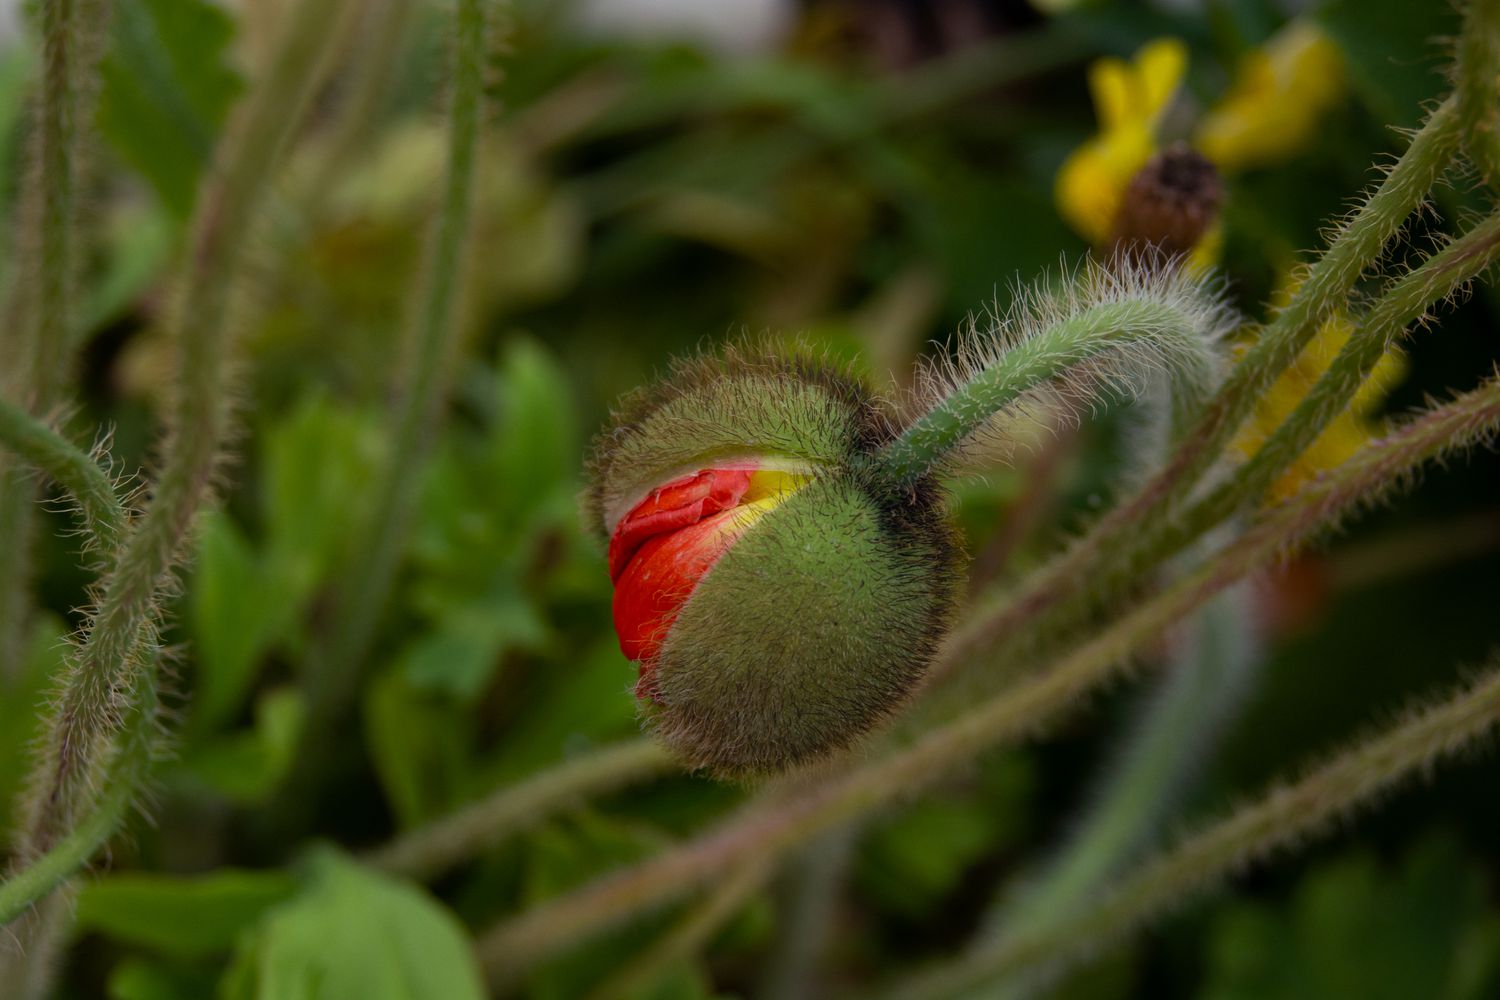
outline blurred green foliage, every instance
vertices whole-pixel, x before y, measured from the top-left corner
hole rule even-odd
[[[171,695],[182,722],[149,811],[79,898],[78,940],[61,995],[135,1000],[341,998],[461,1000],[482,995],[464,932],[681,838],[740,798],[744,790],[681,776],[565,812],[421,891],[330,849],[303,854],[312,837],[359,851],[578,752],[634,733],[633,670],[614,645],[602,548],[579,522],[575,500],[586,439],[612,402],[678,353],[748,333],[804,337],[880,382],[905,380],[914,360],[970,315],[1007,304],[1009,285],[1084,252],[1052,204],[1056,166],[1094,128],[1083,78],[1088,61],[1172,33],[1192,46],[1191,100],[1221,94],[1241,58],[1285,19],[1272,0],[1155,4],[1100,0],[1049,20],[1019,3],[988,4],[990,30],[901,68],[881,63],[854,5],[813,4],[788,51],[722,59],[680,44],[620,44],[576,35],[547,4],[518,3],[495,89],[503,110],[482,142],[472,329],[440,434],[421,468],[420,509],[349,732],[305,733],[308,656],[369,509],[397,340],[442,162],[442,129],[431,108],[442,49],[438,4],[412,3],[390,67],[361,65],[374,40],[352,36],[320,119],[301,141],[256,236],[253,291],[242,304],[243,434],[222,508],[204,518],[170,638],[183,644]],[[1236,892],[1056,987],[1066,997],[1191,996],[1228,1000],[1328,997],[1471,998],[1500,995],[1499,819],[1490,774],[1461,768],[1433,791],[1403,796],[1336,848],[1246,879]],[[1263,681],[1183,807],[1198,815],[1345,739],[1356,725],[1434,680],[1432,664],[1474,661],[1492,637],[1500,470],[1489,456],[1433,475],[1417,494],[1267,586],[1292,611],[1274,627]],[[114,430],[124,468],[149,466],[167,368],[160,318],[195,189],[268,14],[193,0],[118,0],[99,104],[100,170],[82,347],[83,411]],[[1120,696],[1045,744],[999,757],[861,831],[828,946],[829,980],[850,994],[959,946],[1005,881],[1061,839],[1128,705]],[[1455,30],[1450,5],[1389,0],[1327,0],[1310,10],[1344,51],[1352,92],[1302,159],[1233,180],[1224,268],[1236,303],[1259,316],[1288,253],[1311,246],[1395,144],[1386,124],[1409,126],[1443,87],[1440,37]],[[1098,509],[1120,461],[1120,424],[1108,419],[1057,445],[1062,457],[1022,538],[1006,539],[1040,463],[1027,456],[955,491],[970,550],[1003,576],[1033,566]],[[25,667],[0,700],[0,827],[18,790],[35,711],[85,586],[62,515],[51,515],[38,588],[45,608]],[[1495,301],[1485,292],[1418,337],[1393,408],[1475,381],[1497,357]],[[697,958],[677,963],[644,997],[679,1000],[752,993],[778,917],[766,891]],[[658,935],[671,913],[541,969],[527,985],[535,998],[579,997]],[[13,162],[34,57],[18,42],[0,60],[0,161]],[[290,810],[278,794],[318,755],[317,800]],[[1422,543],[1447,522],[1475,532],[1472,551]],[[354,88],[374,88],[377,116],[340,124]],[[1431,225],[1443,226],[1481,195],[1446,191]],[[914,4],[903,29],[926,37],[930,24]]]

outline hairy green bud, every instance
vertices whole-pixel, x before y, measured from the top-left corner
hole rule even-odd
[[[945,630],[955,603],[957,550],[934,480],[897,485],[868,460],[893,437],[882,408],[859,384],[823,365],[799,358],[753,357],[734,351],[726,359],[680,363],[664,381],[632,397],[596,445],[588,504],[597,528],[610,539],[610,571],[615,583],[615,624],[625,654],[641,664],[637,693],[650,726],[686,763],[728,775],[768,773],[844,748],[871,729],[915,689]]]

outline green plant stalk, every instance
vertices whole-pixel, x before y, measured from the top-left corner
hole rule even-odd
[[[781,870],[775,941],[764,964],[754,995],[761,1000],[802,1000],[814,996],[819,969],[827,950],[839,895],[847,882],[855,850],[866,825],[856,822],[825,831],[802,848]]]
[[[154,685],[147,683],[143,672],[133,700],[135,721],[127,735],[125,750],[114,760],[103,791],[89,813],[47,851],[29,865],[0,882],[0,929],[4,928],[46,897],[84,867],[117,830],[129,812],[134,796],[149,769],[157,711]]]
[[[523,831],[571,804],[673,771],[678,767],[666,750],[654,741],[642,739],[610,746],[545,771],[514,786],[503,788],[447,817],[411,831],[365,856],[364,863],[409,878],[429,879]]]
[[[1500,665],[1492,665],[1479,680],[1442,702],[1408,715],[1407,720],[1364,740],[1292,784],[1272,788],[1258,800],[1186,840],[1085,908],[1040,931],[977,951],[890,994],[894,998],[932,998],[954,995],[1029,968],[1080,958],[1103,943],[1179,908],[1226,878],[1283,848],[1330,829],[1341,819],[1391,788],[1471,746],[1500,723]]]
[[[370,546],[344,576],[347,585],[339,596],[328,639],[315,659],[309,682],[309,734],[319,732],[340,713],[355,685],[359,667],[368,656],[386,610],[423,477],[422,470],[462,330],[462,305],[470,267],[473,223],[472,208],[478,139],[482,120],[486,21],[484,0],[459,0],[456,12],[446,174],[441,202],[427,248],[420,291],[420,306],[408,330],[402,371],[406,376],[394,416],[389,457],[378,490]]]
[[[70,492],[79,508],[91,544],[111,557],[125,530],[127,516],[108,476],[91,457],[17,406],[0,399],[0,444],[40,469]],[[133,750],[122,756],[116,766],[122,773],[112,776],[94,812],[45,855],[0,883],[0,928],[4,928],[83,866],[115,829],[127,811],[139,773],[149,755],[149,745],[144,735],[133,741]],[[59,912],[39,912],[17,938],[28,953],[35,939],[45,943],[48,928],[63,917]],[[0,950],[0,985],[8,981],[6,957]],[[140,719],[155,719],[153,706],[142,712]],[[20,984],[17,994],[35,990],[30,984]]]
[[[1464,131],[1464,149],[1486,183],[1493,185],[1500,184],[1500,0],[1469,0],[1462,30],[1457,41],[1456,92],[1459,114]]]
[[[1434,302],[1459,294],[1463,287],[1500,258],[1500,216],[1488,218],[1394,282],[1356,326],[1349,339],[1305,397],[1254,455],[1228,479],[1174,520],[1160,524],[1154,535],[1143,532],[1131,551],[1113,569],[1108,586],[1117,586],[1163,561],[1236,512],[1252,508],[1319,436],[1334,418],[1349,407],[1358,390],[1406,327],[1420,319]]]
[[[185,294],[176,321],[179,379],[163,464],[150,501],[105,581],[98,608],[67,671],[56,713],[49,719],[25,812],[22,859],[40,855],[67,834],[97,789],[121,723],[124,695],[155,660],[147,646],[161,593],[167,587],[198,512],[207,499],[228,423],[225,361],[230,288],[237,274],[246,232],[250,230],[279,157],[307,107],[320,75],[326,42],[347,6],[347,0],[300,4],[267,76],[230,124],[215,167],[202,194],[190,241]]]
[[[0,393],[35,414],[44,414],[61,399],[70,355],[75,276],[76,190],[79,178],[79,122],[87,118],[81,105],[93,94],[100,47],[92,43],[108,14],[105,0],[44,0],[38,5],[42,50],[42,80],[18,215],[17,249],[21,260],[7,318],[17,328],[6,350],[13,366],[9,385],[0,384]],[[36,519],[34,483],[0,460],[0,685],[10,679],[27,623],[31,552]],[[100,25],[81,24],[80,13],[98,19]]]
[[[1221,553],[1035,677],[988,701],[882,758],[852,768],[778,802],[751,807],[698,838],[666,854],[608,876],[492,928],[477,941],[480,958],[495,989],[506,989],[523,968],[635,914],[669,901],[751,856],[772,860],[824,829],[894,802],[994,746],[1036,732],[1106,682],[1119,676],[1135,651],[1240,578],[1308,539],[1374,494],[1394,488],[1423,461],[1479,440],[1500,428],[1500,380],[1493,379],[1368,448],[1285,505],[1272,510]]]
[[[651,946],[637,955],[621,969],[613,973],[590,994],[588,1000],[627,1000],[633,996],[651,995],[650,991],[673,966],[701,950],[719,930],[741,910],[769,879],[772,866],[752,862],[726,874],[721,884],[693,906]]]
[[[1195,328],[1195,319],[1181,306],[1144,297],[1138,299],[1103,303],[1087,308],[1002,352],[910,425],[875,458],[875,466],[891,480],[909,486],[940,464],[998,412],[1038,386],[1100,356],[1132,349],[1150,349],[1165,356],[1169,368],[1180,358],[1191,358],[1191,344],[1201,343],[1203,334]]]
[[[1115,565],[1140,537],[1154,537],[1175,516],[1202,474],[1216,461],[1257,402],[1295,360],[1325,317],[1344,306],[1351,288],[1418,207],[1457,153],[1461,135],[1455,101],[1452,97],[1436,109],[1373,194],[1341,229],[1325,253],[1316,261],[1286,307],[1268,325],[1257,342],[1235,367],[1167,463],[1129,498],[1114,507],[1086,535],[1039,571],[1021,593],[987,603],[956,632],[943,653],[944,663],[959,662],[1014,631],[1099,576],[1099,567]]]
[[[0,444],[31,463],[66,489],[78,505],[89,544],[99,551],[112,554],[124,534],[127,516],[108,475],[89,455],[19,407],[0,398]]]
[[[1201,608],[1178,641],[1185,646],[1173,656],[1166,675],[1138,718],[1133,720],[1130,738],[1101,776],[1098,798],[1081,818],[1077,834],[1070,838],[1060,854],[1032,880],[1023,875],[1019,890],[1003,896],[990,919],[990,940],[1007,940],[1049,927],[1081,907],[1153,842],[1212,747],[1243,694],[1259,653],[1250,626],[1249,588],[1243,583],[1229,589]],[[1018,995],[1028,995],[1035,985],[1008,983]]]

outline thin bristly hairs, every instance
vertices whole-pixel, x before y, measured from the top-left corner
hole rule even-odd
[[[1041,435],[1079,424],[1114,401],[1144,399],[1155,381],[1168,387],[1174,424],[1211,394],[1226,367],[1226,342],[1242,320],[1227,301],[1225,283],[1218,275],[1193,276],[1175,259],[1154,249],[1102,261],[1089,255],[1073,266],[1062,260],[1057,271],[1029,284],[1015,278],[1009,308],[992,305],[982,316],[973,317],[932,356],[920,362],[911,387],[899,401],[899,410],[915,420],[1019,346],[1044,337],[1100,307],[1148,302],[1168,309],[1176,318],[1135,343],[1107,350],[1068,368],[1063,374],[1025,392],[988,418],[944,465],[946,474],[968,474],[996,462],[1011,464],[1018,449],[1032,449]]]

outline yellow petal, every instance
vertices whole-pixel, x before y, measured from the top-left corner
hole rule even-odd
[[[1341,54],[1336,45],[1312,23],[1294,20],[1279,32],[1261,49],[1247,56],[1239,68],[1235,82],[1222,101],[1206,114],[1197,131],[1196,144],[1224,172],[1229,173],[1285,161],[1305,149],[1315,137],[1322,118],[1343,96],[1345,86]]]

